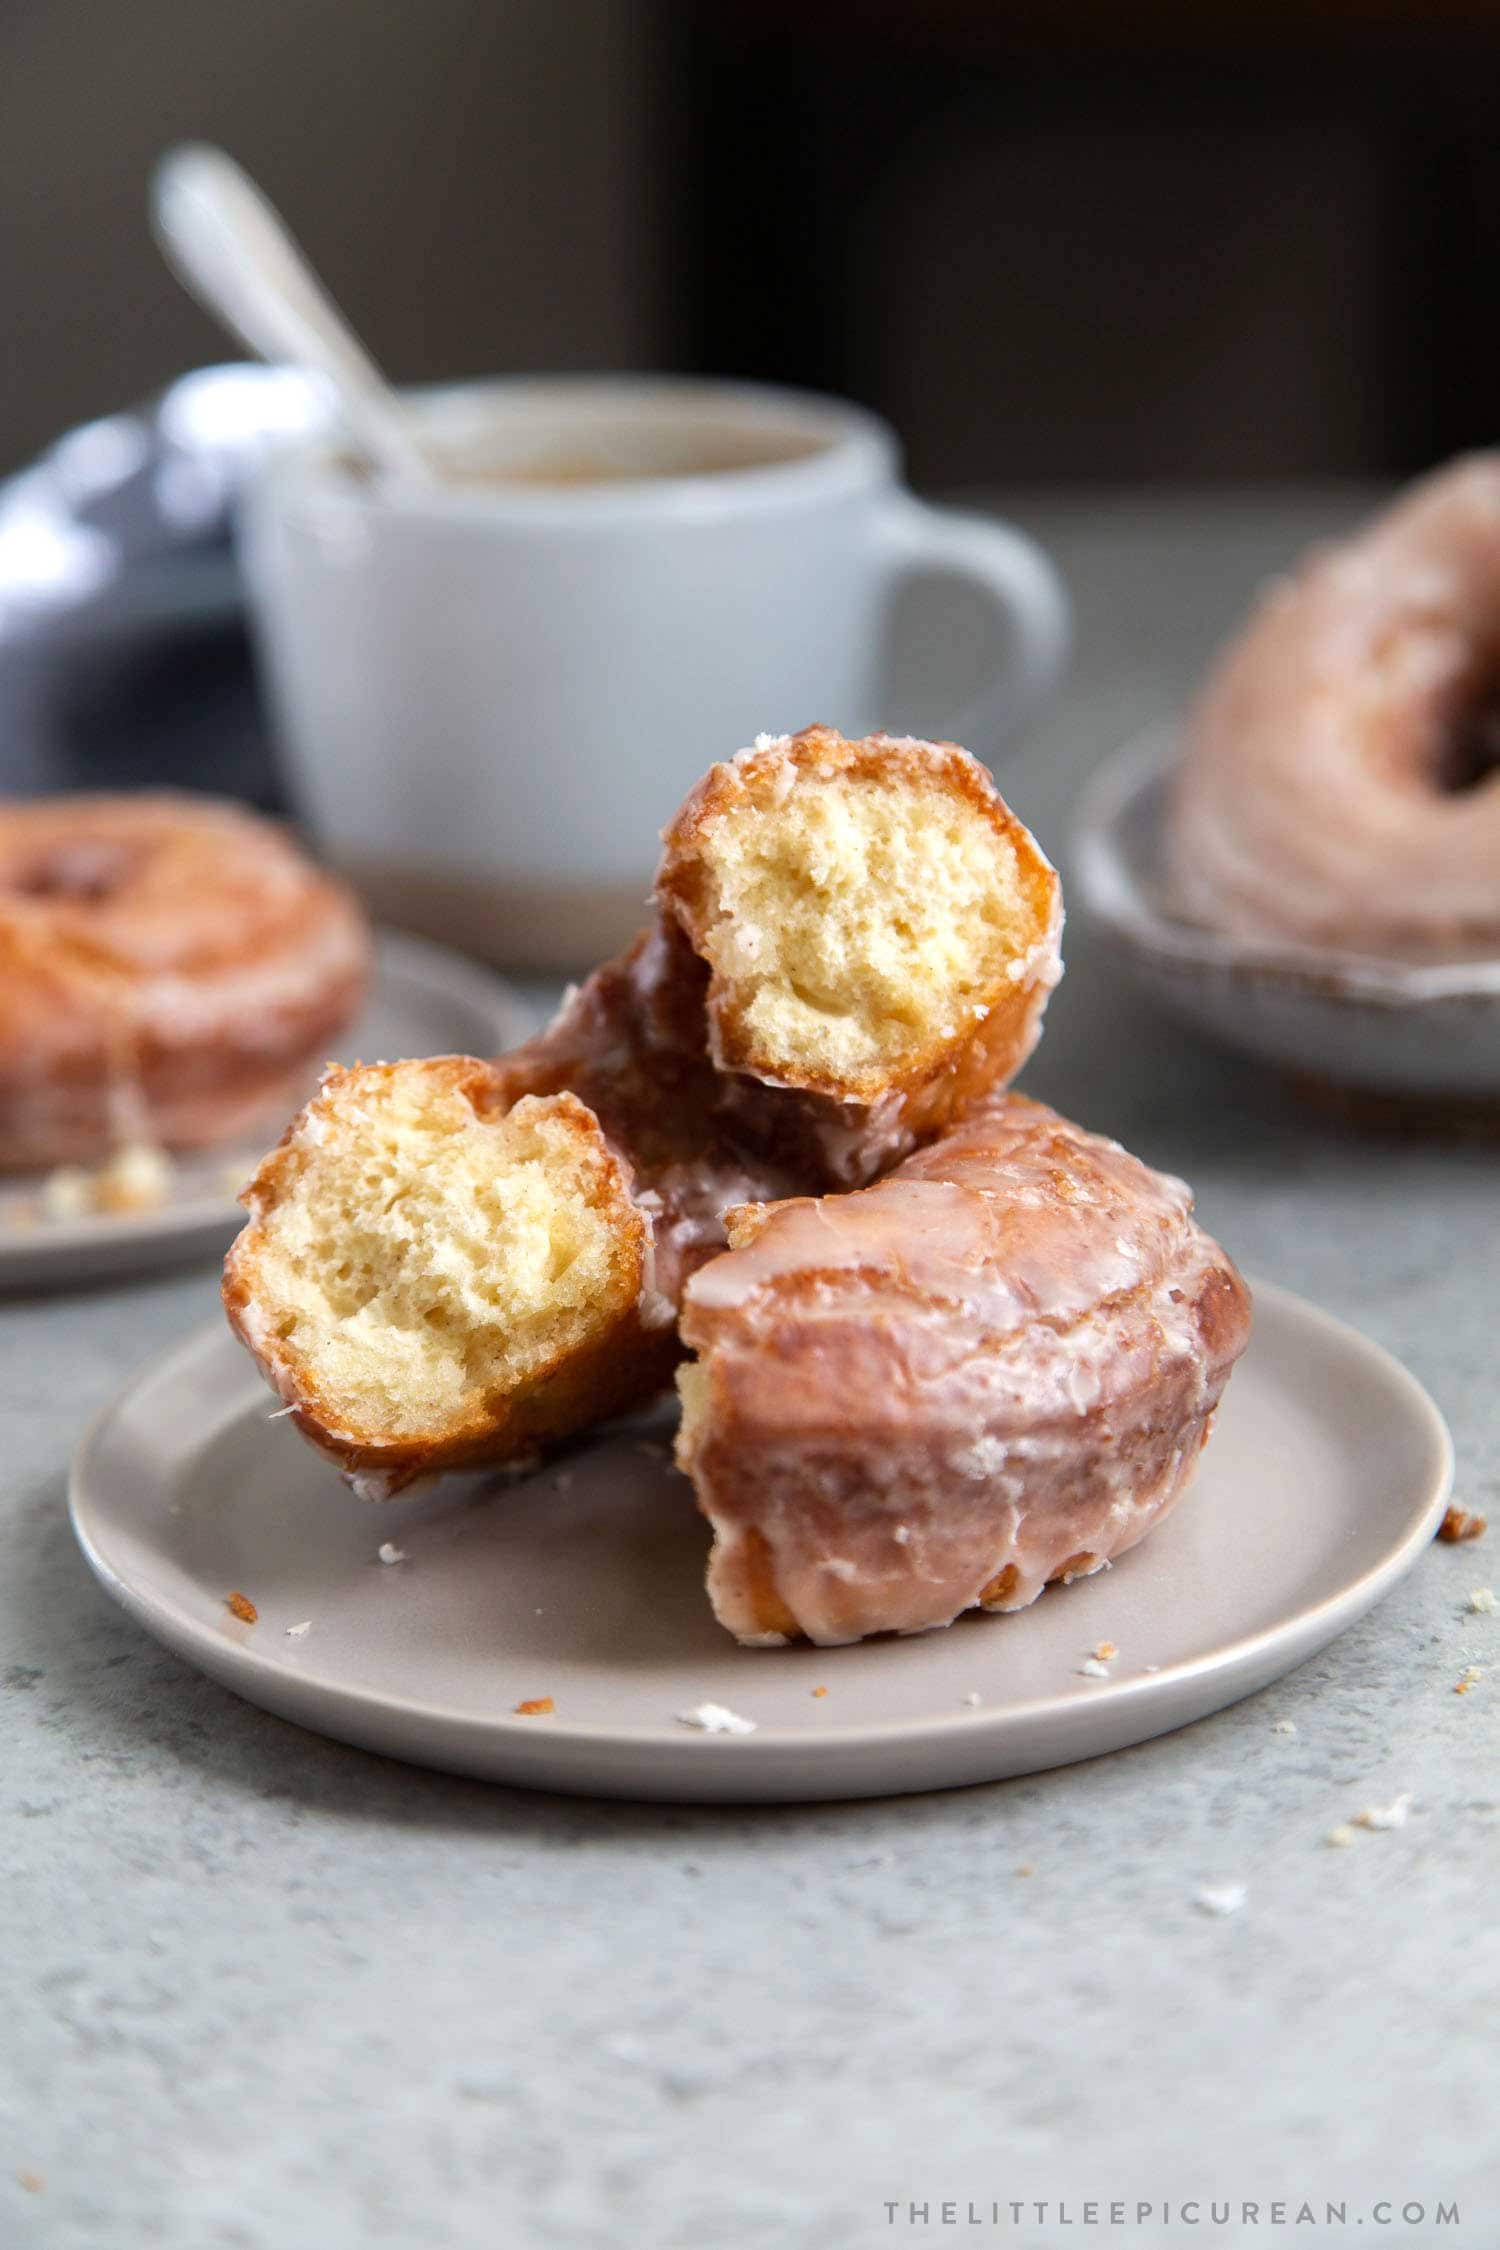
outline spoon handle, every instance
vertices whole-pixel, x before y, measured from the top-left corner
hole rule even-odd
[[[413,436],[398,401],[325,292],[277,213],[240,167],[220,149],[190,143],[169,151],[158,163],[152,184],[152,211],[156,235],[169,264],[193,294],[263,358],[311,367],[329,376],[339,393],[355,438],[377,465],[407,481],[434,482],[434,469]]]

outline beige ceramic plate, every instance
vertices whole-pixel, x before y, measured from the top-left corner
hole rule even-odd
[[[157,1209],[126,1215],[93,1215],[53,1222],[37,1213],[38,1182],[0,1175],[0,1289],[47,1286],[127,1275],[224,1252],[244,1219],[235,1195],[284,1120],[273,1120],[264,1132],[243,1142],[176,1161],[170,1199]],[[514,997],[494,974],[443,948],[385,931],[377,936],[375,977],[366,1007],[348,1034],[336,1043],[337,1059],[387,1059],[447,1052],[497,1054],[524,1036],[526,1027]]]
[[[707,1534],[663,1447],[664,1423],[611,1436],[508,1488],[451,1482],[424,1499],[362,1505],[282,1421],[243,1351],[220,1329],[201,1332],[143,1373],[86,1438],[73,1466],[74,1529],[100,1582],[146,1629],[203,1671],[268,1710],[372,1751],[488,1778],[574,1792],[687,1800],[794,1800],[922,1790],[1007,1776],[1088,1757],[1171,1730],[1258,1689],[1307,1657],[1370,1607],[1424,1549],[1451,1490],[1451,1447],[1440,1415],[1415,1380],[1374,1344],[1285,1292],[1262,1286],[1251,1348],[1233,1378],[1196,1488],[1175,1517],[1115,1567],[1006,1618],[970,1617],[945,1632],[836,1650],[741,1651],[712,1620],[701,1590]],[[710,1700],[756,1722],[744,1737],[697,1733],[674,1716]],[[1104,1638],[1119,1648],[1107,1680],[1084,1676],[1078,1667]],[[258,1623],[241,1624],[224,1604],[237,1591],[257,1605]],[[518,1702],[551,1696],[554,1716],[516,1716]],[[392,1541],[406,1559],[382,1564],[380,1544]]]

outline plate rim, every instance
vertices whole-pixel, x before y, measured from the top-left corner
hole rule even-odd
[[[438,1725],[450,1736],[478,1744],[528,1746],[528,1758],[544,1742],[600,1754],[664,1750],[688,1759],[715,1749],[728,1754],[748,1784],[780,1760],[912,1748],[961,1736],[975,1742],[1076,1717],[1081,1709],[1120,1711],[1171,1700],[1170,1691],[1211,1675],[1233,1690],[1215,1708],[1253,1692],[1258,1663],[1290,1639],[1302,1647],[1289,1670],[1358,1619],[1389,1591],[1431,1541],[1453,1488],[1456,1455],[1447,1422],[1425,1386],[1390,1350],[1342,1319],[1277,1283],[1252,1282],[1256,1306],[1309,1325],[1346,1351],[1352,1347],[1397,1395],[1425,1437],[1422,1497],[1400,1537],[1353,1581],[1290,1616],[1195,1657],[1116,1681],[1086,1700],[1071,1691],[1026,1701],[941,1712],[926,1717],[819,1726],[815,1734],[772,1725],[733,1740],[691,1733],[674,1720],[651,1725],[609,1725],[550,1717],[543,1738],[532,1721],[507,1711],[481,1715],[314,1671],[225,1638],[221,1629],[160,1595],[146,1598],[122,1578],[90,1529],[90,1477],[117,1420],[139,1391],[188,1365],[240,1349],[219,1322],[201,1325],[136,1370],[95,1415],[74,1451],[66,1482],[69,1522],[85,1560],[103,1589],[159,1641],[164,1623],[174,1628],[165,1645],[262,1708],[270,1708],[248,1683],[274,1681],[332,1701],[341,1715],[375,1714],[408,1724]],[[1160,1733],[1193,1721],[1169,1715]],[[579,1786],[553,1777],[538,1786]]]

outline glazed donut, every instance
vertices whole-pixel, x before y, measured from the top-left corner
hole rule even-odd
[[[1431,957],[1500,944],[1500,453],[1458,461],[1419,483],[1349,541],[1314,554],[1291,580],[1273,590],[1214,670],[1192,718],[1167,834],[1176,894],[1193,916],[1249,938],[1272,937],[1373,955]]]
[[[973,761],[953,747],[843,739],[812,729],[714,769],[666,834],[659,917],[624,956],[595,973],[541,1036],[491,1065],[464,1058],[334,1073],[245,1191],[251,1217],[225,1264],[228,1316],[303,1431],[374,1497],[443,1467],[500,1459],[578,1425],[560,1370],[584,1354],[595,1373],[595,1418],[644,1399],[668,1380],[677,1351],[673,1320],[686,1276],[723,1248],[725,1209],[869,1177],[1018,1064],[1033,1043],[1059,965],[1057,877]],[[603,1293],[538,1388],[508,1360],[492,1307],[535,1294],[533,1239],[512,1234],[506,1212],[538,1186],[535,1158],[511,1158],[497,1123],[514,1107],[566,1097],[587,1117],[630,1205],[594,1197],[595,1221],[619,1234],[612,1271],[640,1275],[633,1313]],[[547,1166],[562,1228],[567,1242],[581,1229],[577,1190]],[[437,1190],[450,1161],[490,1182],[477,1201]],[[571,1261],[558,1265],[559,1310],[575,1311]],[[902,947],[909,958],[909,996],[896,989]],[[566,1408],[549,1430],[544,1409],[560,1397]]]
[[[680,1333],[697,1358],[678,1371],[684,1411],[676,1454],[715,1533],[707,1583],[716,1616],[745,1645],[773,1645],[798,1634],[824,1645],[945,1625],[966,1609],[1017,1610],[1050,1583],[1092,1573],[1141,1539],[1183,1495],[1250,1321],[1249,1292],[1227,1257],[1193,1222],[1188,1189],[1024,1097],[1000,1094],[881,1183],[855,1194],[751,1207],[728,1215],[731,1248],[687,1281]]]
[[[240,808],[208,799],[161,795],[81,796],[0,806],[0,1170],[99,1161],[124,1140],[146,1140],[179,1150],[224,1141],[295,1097],[309,1067],[356,1010],[366,982],[369,949],[365,921],[347,892],[316,870],[276,828]]]

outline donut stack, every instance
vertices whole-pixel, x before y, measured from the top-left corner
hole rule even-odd
[[[1249,1293],[1230,1261],[1193,1221],[1189,1190],[1007,1087],[1035,1045],[1060,966],[1061,898],[1055,871],[978,764],[957,746],[809,728],[712,767],[665,832],[651,924],[626,955],[596,972],[543,1035],[494,1063],[457,1057],[331,1072],[245,1190],[251,1218],[227,1259],[224,1293],[230,1319],[302,1433],[371,1499],[443,1470],[503,1464],[649,1399],[676,1374],[684,1406],[676,1456],[715,1532],[707,1585],[717,1617],[748,1646],[945,1626],[966,1609],[1021,1609],[1050,1582],[1091,1574],[1142,1538],[1185,1491],[1250,1323]]]

